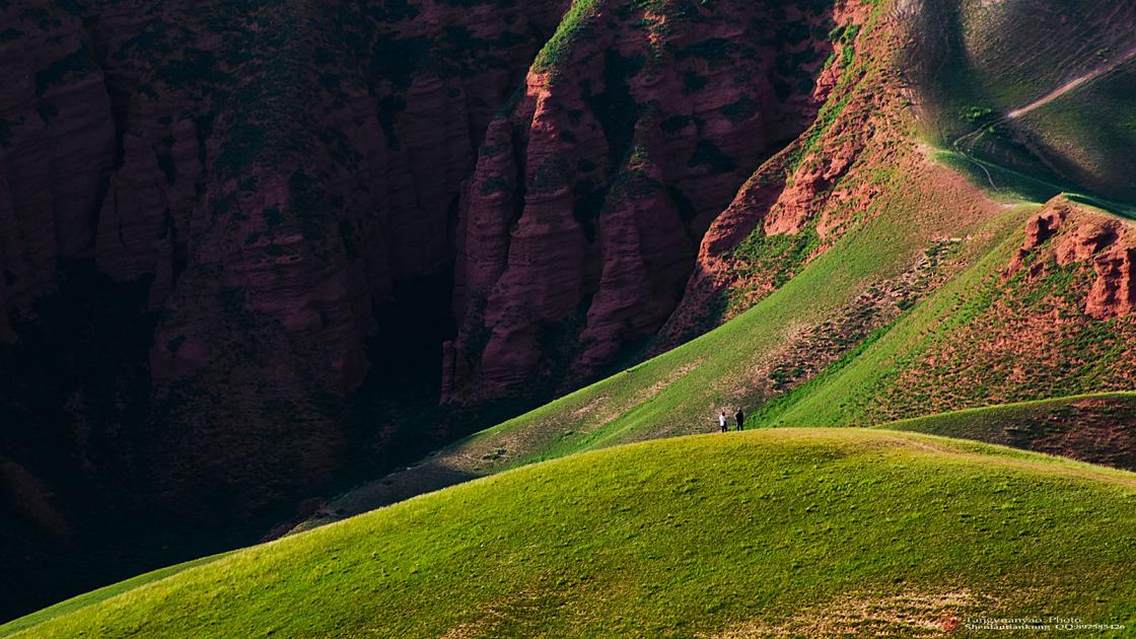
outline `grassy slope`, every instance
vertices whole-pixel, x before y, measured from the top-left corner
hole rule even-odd
[[[739,635],[786,622],[799,630],[832,617],[847,612],[852,624],[874,596],[927,623],[952,613],[1025,616],[1064,612],[1099,621],[1136,624],[1136,570],[1129,560],[1136,548],[1136,476],[1055,458],[922,435],[852,429],[783,430],[672,439],[591,453],[510,472],[422,497],[324,528],[249,549],[38,625],[18,637],[135,636],[187,637],[532,636],[686,636],[732,629]],[[891,633],[905,636],[912,628],[892,625]],[[926,608],[926,601],[955,602]]]
[[[586,450],[651,438],[705,432],[716,428],[715,416],[720,408],[749,404],[753,370],[780,348],[797,331],[824,321],[869,286],[905,271],[929,245],[934,237],[971,236],[959,259],[964,262],[978,260],[1018,228],[1032,207],[1004,208],[985,220],[986,211],[973,212],[957,203],[974,197],[972,186],[951,178],[940,191],[898,188],[911,175],[899,175],[896,187],[878,201],[879,215],[845,237],[778,290],[739,317],[705,335],[667,353],[449,447],[415,467],[348,493],[331,506],[345,514],[353,514],[465,479]],[[942,167],[922,167],[936,176],[947,173]]]
[[[973,440],[1054,454],[1060,454],[1089,462],[1136,470],[1136,392],[1120,392],[1083,395],[971,409],[944,414],[908,419],[883,425],[887,429],[925,433]]]
[[[34,613],[0,625],[0,637],[9,637],[19,632],[39,625],[53,619],[67,615],[154,582],[176,575],[186,570],[211,563],[233,553],[229,552],[206,557],[149,572],[69,599]]]
[[[588,449],[663,434],[682,434],[702,431],[711,426],[718,407],[735,405],[743,392],[748,370],[780,346],[795,329],[822,320],[872,283],[900,273],[918,254],[935,231],[958,230],[940,219],[918,219],[923,212],[898,204],[810,264],[801,274],[733,322],[660,357],[474,437],[467,443],[480,447],[497,440],[507,440],[515,432],[550,425],[561,428],[552,443],[513,457],[512,463],[526,463]],[[998,241],[1023,218],[1023,211],[1008,212],[984,229],[969,227],[980,235],[974,248],[977,253]],[[627,408],[618,414],[604,413],[618,406]],[[908,216],[913,223],[905,226],[898,222]]]
[[[982,335],[974,335],[974,321],[990,322],[996,300],[1017,303],[1022,299],[1037,298],[1033,305],[1023,305],[1019,310],[1023,319],[1030,313],[1042,318],[1047,304],[1044,286],[1056,286],[1052,294],[1064,296],[1073,285],[1058,278],[1035,284],[1021,284],[1017,280],[1003,281],[1002,271],[1021,243],[1021,232],[1015,232],[971,267],[925,300],[855,357],[832,368],[795,391],[763,407],[757,422],[764,426],[841,425],[878,423],[889,420],[889,412],[900,406],[902,416],[918,416],[919,407],[928,413],[974,406],[1001,393],[1005,401],[1036,399],[1115,388],[1113,381],[1101,376],[1101,367],[1108,371],[1116,364],[1090,347],[1111,345],[1112,331],[1123,329],[1119,324],[1087,321],[1076,308],[1068,337],[1048,347],[1056,365],[1031,369],[1026,382],[1017,383],[995,376],[993,369],[964,370],[965,362],[948,361],[944,354],[960,352],[977,356],[983,350]],[[937,356],[944,367],[939,380],[925,369]],[[948,389],[919,386],[936,383],[957,385]],[[1017,362],[1033,365],[1022,348]],[[946,404],[938,408],[932,401]]]
[[[967,176],[977,187],[989,191],[992,197],[1014,201],[1045,202],[1059,195],[1064,195],[1071,200],[1079,202],[1129,218],[1136,218],[1136,207],[1125,203],[1100,197],[1090,193],[1065,191],[1068,185],[1064,186],[1047,181],[1036,176],[1023,173],[958,152],[941,149],[935,152],[935,159]]]
[[[958,259],[964,264],[982,261],[993,248],[1021,241],[1012,237],[1035,206],[999,207],[983,199],[974,188],[941,166],[921,164],[907,171],[897,171],[890,189],[876,201],[876,216],[842,238],[834,247],[807,265],[797,276],[745,313],[715,330],[665,354],[448,447],[418,465],[348,493],[330,504],[334,515],[303,524],[303,528],[399,501],[417,494],[517,466],[612,445],[660,437],[705,432],[715,429],[718,409],[740,405],[752,407],[752,373],[798,331],[822,322],[868,287],[904,272],[937,237],[969,237]]]
[[[856,422],[861,418],[864,406],[874,399],[900,369],[900,363],[928,350],[947,336],[952,328],[966,322],[973,307],[981,304],[980,296],[983,281],[1004,266],[1022,241],[1016,232],[1003,237],[998,245],[970,268],[916,307],[888,331],[852,360],[830,370],[791,393],[768,404],[757,417],[762,426],[807,425],[838,425]]]
[[[1080,395],[968,409],[942,414],[905,419],[880,426],[889,430],[909,431],[982,441],[990,443],[1004,443],[991,440],[998,437],[1000,431],[1019,422],[1040,420],[1076,404],[1098,402],[1105,415],[1115,411],[1127,412],[1136,401],[1136,392],[1117,392]]]

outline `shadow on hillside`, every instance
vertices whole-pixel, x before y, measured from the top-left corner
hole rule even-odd
[[[979,441],[1074,459],[1124,470],[1136,471],[1136,393],[1120,393],[1069,397],[1051,400],[1002,405],[910,419],[882,425],[881,428],[925,433]]]
[[[427,460],[420,464],[392,473],[381,479],[364,484],[339,497],[307,519],[297,525],[278,528],[268,535],[269,539],[304,531],[397,503],[418,496],[478,478],[479,475],[454,468],[436,460]]]

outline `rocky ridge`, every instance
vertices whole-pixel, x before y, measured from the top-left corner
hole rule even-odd
[[[454,307],[460,325],[457,337],[445,346],[443,393],[448,401],[465,402],[532,389],[533,379],[563,388],[590,379],[657,332],[680,303],[698,243],[747,175],[807,127],[833,86],[811,80],[834,66],[831,6],[725,2],[701,9],[688,4],[647,3],[633,8],[600,2],[560,28],[572,35],[552,39],[529,74],[519,103],[493,123],[462,201]]]

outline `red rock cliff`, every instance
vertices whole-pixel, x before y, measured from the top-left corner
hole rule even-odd
[[[819,99],[812,81],[832,47],[826,36],[831,25],[829,12],[807,13],[781,3],[740,1],[654,10],[601,2],[554,38],[530,73],[519,105],[496,120],[462,200],[454,306],[461,330],[445,350],[443,398],[459,403],[535,390],[533,384],[570,385],[597,374],[660,327],[679,303],[700,238],[754,167],[802,131],[815,116]]]

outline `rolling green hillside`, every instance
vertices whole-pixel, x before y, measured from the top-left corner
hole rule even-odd
[[[818,637],[846,628],[895,636],[928,635],[966,616],[1030,616],[1071,612],[1099,623],[1136,624],[1136,571],[1128,560],[1136,548],[1136,475],[1007,449],[922,435],[852,429],[785,430],[681,438],[622,447],[532,466],[426,496],[314,531],[249,549],[41,622],[15,637],[335,637],[450,637],[569,636],[746,637],[786,633]]]
[[[1092,270],[1080,264],[1056,265],[1048,252],[1065,236],[1060,233],[1023,261],[1053,269],[1034,278],[1004,275],[1022,243],[1024,221],[1040,209],[1030,204],[1003,205],[988,220],[965,225],[950,219],[922,216],[925,226],[897,223],[914,211],[934,211],[935,201],[907,208],[898,193],[881,202],[882,213],[806,266],[802,273],[733,321],[673,351],[442,450],[418,464],[342,495],[300,529],[387,505],[421,493],[529,463],[623,443],[714,430],[717,411],[744,407],[749,427],[864,426],[1004,403],[1040,401],[1080,393],[1132,389],[1130,362],[1136,338],[1130,317],[1098,322],[1081,311]],[[929,432],[1027,448],[1125,468],[1134,468],[1133,405],[1115,394],[1104,401],[1042,403],[1026,413],[1015,407],[989,413],[984,428],[944,426],[961,421],[935,418]],[[1067,205],[1090,221],[1112,220],[1106,213],[1058,199],[1041,211]],[[958,236],[959,242],[925,244],[920,257],[919,241],[938,236]],[[914,279],[904,262],[929,269]],[[967,187],[956,185],[944,197],[962,197]],[[934,268],[926,267],[931,254],[938,255]]]
[[[979,160],[1012,168],[1061,186],[1059,190],[1087,191],[1132,203],[1136,198],[1130,177],[1134,167],[1130,150],[1136,141],[1136,121],[1132,116],[1133,75],[1136,70],[1136,40],[1132,33],[1133,5],[1123,0],[1072,0],[1056,3],[1039,0],[1009,0],[1002,2],[975,2],[967,0],[929,0],[901,4],[911,11],[904,21],[912,44],[906,60],[910,77],[922,96],[922,108],[928,116],[925,127],[940,144]],[[990,177],[998,186],[1014,183],[1002,175]]]
[[[964,237],[934,269],[941,276],[990,268],[989,252],[1004,252],[1021,240],[1015,234],[1036,206],[998,207],[989,219],[979,217],[988,211],[977,208],[968,219],[947,204],[974,197],[974,188],[939,167],[924,167],[944,185],[940,191],[892,191],[878,203],[880,213],[807,265],[801,273],[742,315],[707,334],[665,354],[448,447],[415,466],[353,490],[332,503],[326,513],[303,527],[358,513],[465,480],[530,463],[617,444],[714,430],[719,409],[732,415],[736,406],[755,409],[782,392],[768,388],[771,361],[794,367],[803,358],[815,363],[820,357],[802,338],[824,329],[824,322],[835,316],[863,314],[865,307],[887,306],[882,315],[906,313],[900,306],[917,303],[927,291],[905,291],[913,265],[924,264],[928,254],[943,250],[933,237]],[[829,357],[840,362],[857,357],[866,342],[879,338],[875,333],[838,335]]]
[[[1039,209],[1029,203],[1002,207],[986,221],[966,223],[934,216],[936,201],[909,204],[897,192],[881,202],[880,216],[854,231],[782,287],[736,319],[682,347],[458,443],[412,467],[344,494],[303,528],[386,505],[420,493],[528,463],[628,442],[715,430],[717,411],[745,407],[750,427],[868,425],[1008,402],[1035,401],[1077,393],[1132,389],[1129,362],[1136,337],[1130,320],[1095,321],[1080,310],[1090,271],[1074,264],[1033,280],[1002,275],[1022,243],[1024,221]],[[1107,429],[1091,410],[1053,414],[1056,425],[1006,424],[1005,428],[1037,427],[1018,438],[949,430],[942,433],[1064,454],[1121,467],[1131,467],[1128,424],[1134,411],[1126,402],[1115,406]],[[1110,219],[1103,212],[1077,207],[1089,219]],[[968,187],[956,185],[942,197],[962,197]],[[964,238],[949,244],[929,242],[935,236]],[[912,279],[912,263],[929,270]],[[934,268],[927,267],[927,255],[937,255]],[[1058,199],[1049,206],[1075,206]],[[903,218],[923,222],[902,226]],[[1054,258],[1038,255],[1037,264]]]
[[[1058,234],[1035,251],[1020,258],[1021,235],[1013,237],[925,300],[851,358],[844,360],[798,388],[763,407],[758,423],[773,426],[870,424],[965,408],[1060,397],[1078,393],[1131,390],[1130,365],[1134,335],[1130,317],[1096,321],[1083,311],[1094,276],[1092,267],[1074,262],[1059,264],[1053,249],[1066,235]],[[1075,210],[1088,215],[1093,224],[1107,224],[1114,220],[1105,213],[1082,207]],[[1017,258],[1024,264],[1012,273],[1006,269]],[[1047,210],[1066,205],[1056,199]]]
[[[114,597],[134,590],[148,584],[164,579],[195,567],[211,563],[232,553],[222,553],[167,567],[146,573],[69,599],[34,613],[0,625],[0,637],[7,637],[49,621],[103,602]]]
[[[1136,471],[1136,393],[1122,392],[1084,395],[971,409],[938,415],[908,419],[884,425],[885,429],[918,432],[973,440],[1070,457],[1083,461]]]

